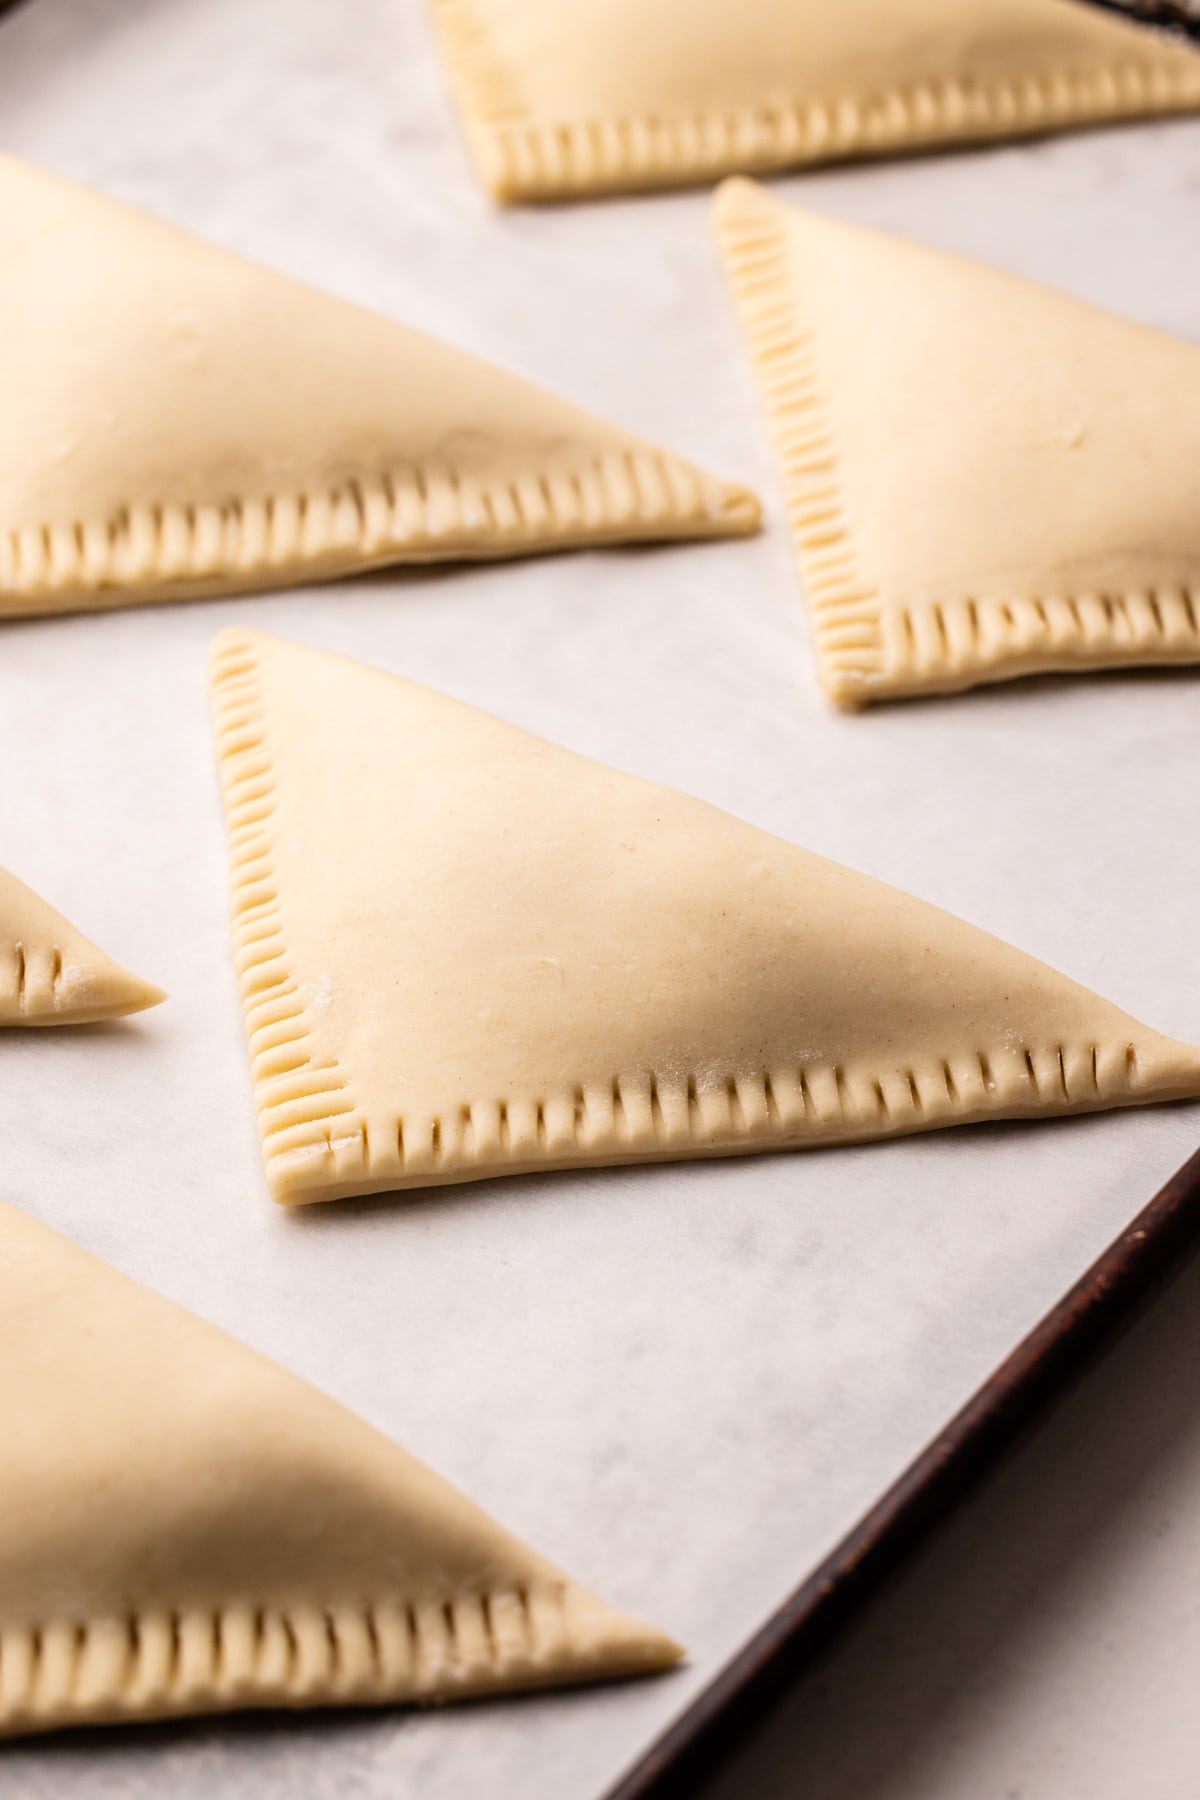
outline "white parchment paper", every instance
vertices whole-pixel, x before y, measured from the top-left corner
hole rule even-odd
[[[689,1667],[658,1682],[440,1711],[210,1722],[18,1744],[0,1755],[0,1790],[33,1800],[282,1797],[596,1796],[690,1698],[1192,1147],[1200,1109],[1180,1106],[1041,1125],[965,1129],[862,1149],[512,1180],[412,1198],[279,1213],[264,1192],[227,928],[224,840],[205,709],[204,648],[217,629],[240,620],[404,672],[583,752],[685,789],[946,906],[1056,964],[1164,1031],[1197,1037],[1198,677],[1187,672],[1044,681],[840,719],[821,700],[765,435],[708,231],[704,193],[501,215],[474,184],[418,0],[35,0],[0,24],[0,145],[502,362],[760,489],[770,528],[756,541],[381,577],[267,597],[4,626],[0,639],[0,858],[120,958],[170,989],[171,1004],[129,1025],[94,1032],[9,1034],[0,1048],[0,1188],[5,1196],[319,1384],[410,1447],[577,1576],[686,1641]],[[832,212],[979,255],[1182,333],[1200,336],[1200,123],[1182,122],[782,181],[781,190]]]

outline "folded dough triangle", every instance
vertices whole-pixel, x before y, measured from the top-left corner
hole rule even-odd
[[[983,1118],[1066,1113],[1200,1093],[1200,1051],[1162,1038],[1074,982],[950,915],[784,842],[691,798],[582,759],[464,705],[380,671],[250,631],[219,637],[213,655],[215,725],[230,828],[235,940],[269,1188],[285,1204],[548,1168],[651,1160],[868,1139]]]
[[[304,1382],[7,1205],[0,1205],[0,1521],[0,1736],[65,1726],[245,1708],[420,1701],[639,1673],[671,1665],[681,1653],[664,1635],[615,1611],[513,1537],[430,1469]]]
[[[329,577],[388,563],[496,556],[603,542],[724,535],[752,530],[759,516],[753,496],[482,361],[8,157],[0,157],[4,274],[0,292],[0,616],[229,593]]]
[[[0,1026],[76,1025],[123,1016],[159,1004],[166,997],[160,989],[123,969],[17,878],[0,867]]]
[[[1200,348],[979,264],[784,206],[752,183],[735,180],[718,193],[716,224],[770,422],[812,615],[822,682],[835,703],[853,707],[878,698],[953,690],[1030,672],[1200,660],[1200,516],[1195,499],[1200,452]]]
[[[569,0],[431,0],[446,59],[479,173],[498,200],[535,200],[707,179],[719,175],[1028,134],[1126,117],[1195,108],[1200,102],[1200,57],[1120,19],[1104,17],[1071,0],[738,0]]]

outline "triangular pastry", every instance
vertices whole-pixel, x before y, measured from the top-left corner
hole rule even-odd
[[[229,593],[331,577],[388,563],[502,556],[566,546],[742,533],[758,524],[754,496],[496,367],[9,157],[0,157],[0,216],[4,270],[0,302],[0,617]]]
[[[735,180],[717,196],[717,229],[773,434],[813,623],[822,680],[832,700],[847,707],[886,697],[955,690],[1024,673],[1200,660],[1200,512],[1195,499],[1200,453],[1200,348],[969,260],[799,211],[750,183]]]
[[[235,942],[269,1190],[284,1204],[545,1169],[847,1142],[990,1118],[1075,1112],[1200,1093],[1200,1051],[1162,1038],[1074,982],[950,915],[762,832],[699,801],[572,755],[472,708],[383,672],[249,631],[219,637],[212,653],[215,726],[230,829]]]
[[[617,1612],[516,1539],[431,1470],[306,1383],[9,1206],[0,1209],[0,1735],[231,1709],[424,1701],[646,1672],[672,1665],[681,1653],[663,1634]]]
[[[16,877],[0,867],[0,1026],[78,1025],[122,1016],[156,1005],[166,997],[161,990],[122,968]]]
[[[761,170],[1026,134],[1200,106],[1200,56],[1122,20],[1101,15],[1073,0],[738,0],[471,0],[432,0],[434,16],[475,161],[486,185],[499,200],[537,200],[702,180],[736,171]]]

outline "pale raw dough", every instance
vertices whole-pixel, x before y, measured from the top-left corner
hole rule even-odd
[[[432,0],[433,12],[472,150],[485,185],[501,200],[535,200],[707,179],[717,175],[1013,136],[1200,106],[1200,55],[1071,0],[653,0]]]
[[[754,496],[497,368],[9,157],[0,157],[3,275],[0,292],[0,617],[237,592],[334,576],[387,563],[488,557],[616,541],[718,536],[754,530],[759,518]]]
[[[458,702],[377,669],[238,629],[218,638],[213,655],[214,720],[230,828],[234,933],[269,1189],[285,1204],[542,1169],[849,1142],[987,1118],[1051,1115],[1200,1094],[1200,1051],[1159,1036],[1081,986],[960,920],[682,795],[583,759]]]
[[[837,704],[952,690],[1026,673],[1200,660],[1200,348],[980,264],[801,211],[747,181],[732,181],[717,195],[716,224],[777,450],[794,538],[803,569],[823,685]]]
[[[518,1541],[430,1469],[310,1386],[9,1206],[0,1206],[0,1736],[72,1725],[244,1708],[421,1701],[645,1672],[671,1665],[681,1653],[664,1635],[617,1612]]]
[[[76,1025],[123,1016],[156,1005],[166,997],[161,990],[122,968],[16,877],[0,867],[0,1027],[15,1026]]]

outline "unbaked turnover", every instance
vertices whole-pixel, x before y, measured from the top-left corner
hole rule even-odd
[[[709,179],[718,175],[1011,137],[1200,106],[1200,55],[1066,0],[656,0],[431,0],[445,58],[477,167],[489,190],[501,201],[548,199]]]
[[[488,557],[621,541],[721,536],[754,530],[759,511],[754,496],[500,369],[8,157],[0,157],[3,276],[0,299],[0,617],[246,591],[331,577],[390,563]]]
[[[8,1205],[0,1209],[0,1735],[233,1709],[430,1701],[648,1672],[674,1664],[682,1653],[666,1636],[614,1610],[517,1540],[429,1468],[307,1384]]]
[[[801,211],[746,181],[732,181],[717,195],[716,226],[773,436],[811,614],[821,679],[832,701],[847,708],[890,697],[949,691],[1029,673],[1200,661],[1200,347],[975,262]]]
[[[79,1025],[124,1016],[156,1005],[167,997],[161,990],[124,969],[90,941],[50,905],[6,870],[0,867],[0,1028],[11,1026]]]
[[[529,1171],[853,1142],[982,1119],[1047,1116],[1200,1094],[1200,1050],[1165,1039],[1071,980],[950,915],[680,794],[581,758],[463,704],[379,670],[241,629],[218,638],[211,659],[215,726],[231,843],[234,936],[268,1184],[277,1201],[294,1203]]]

